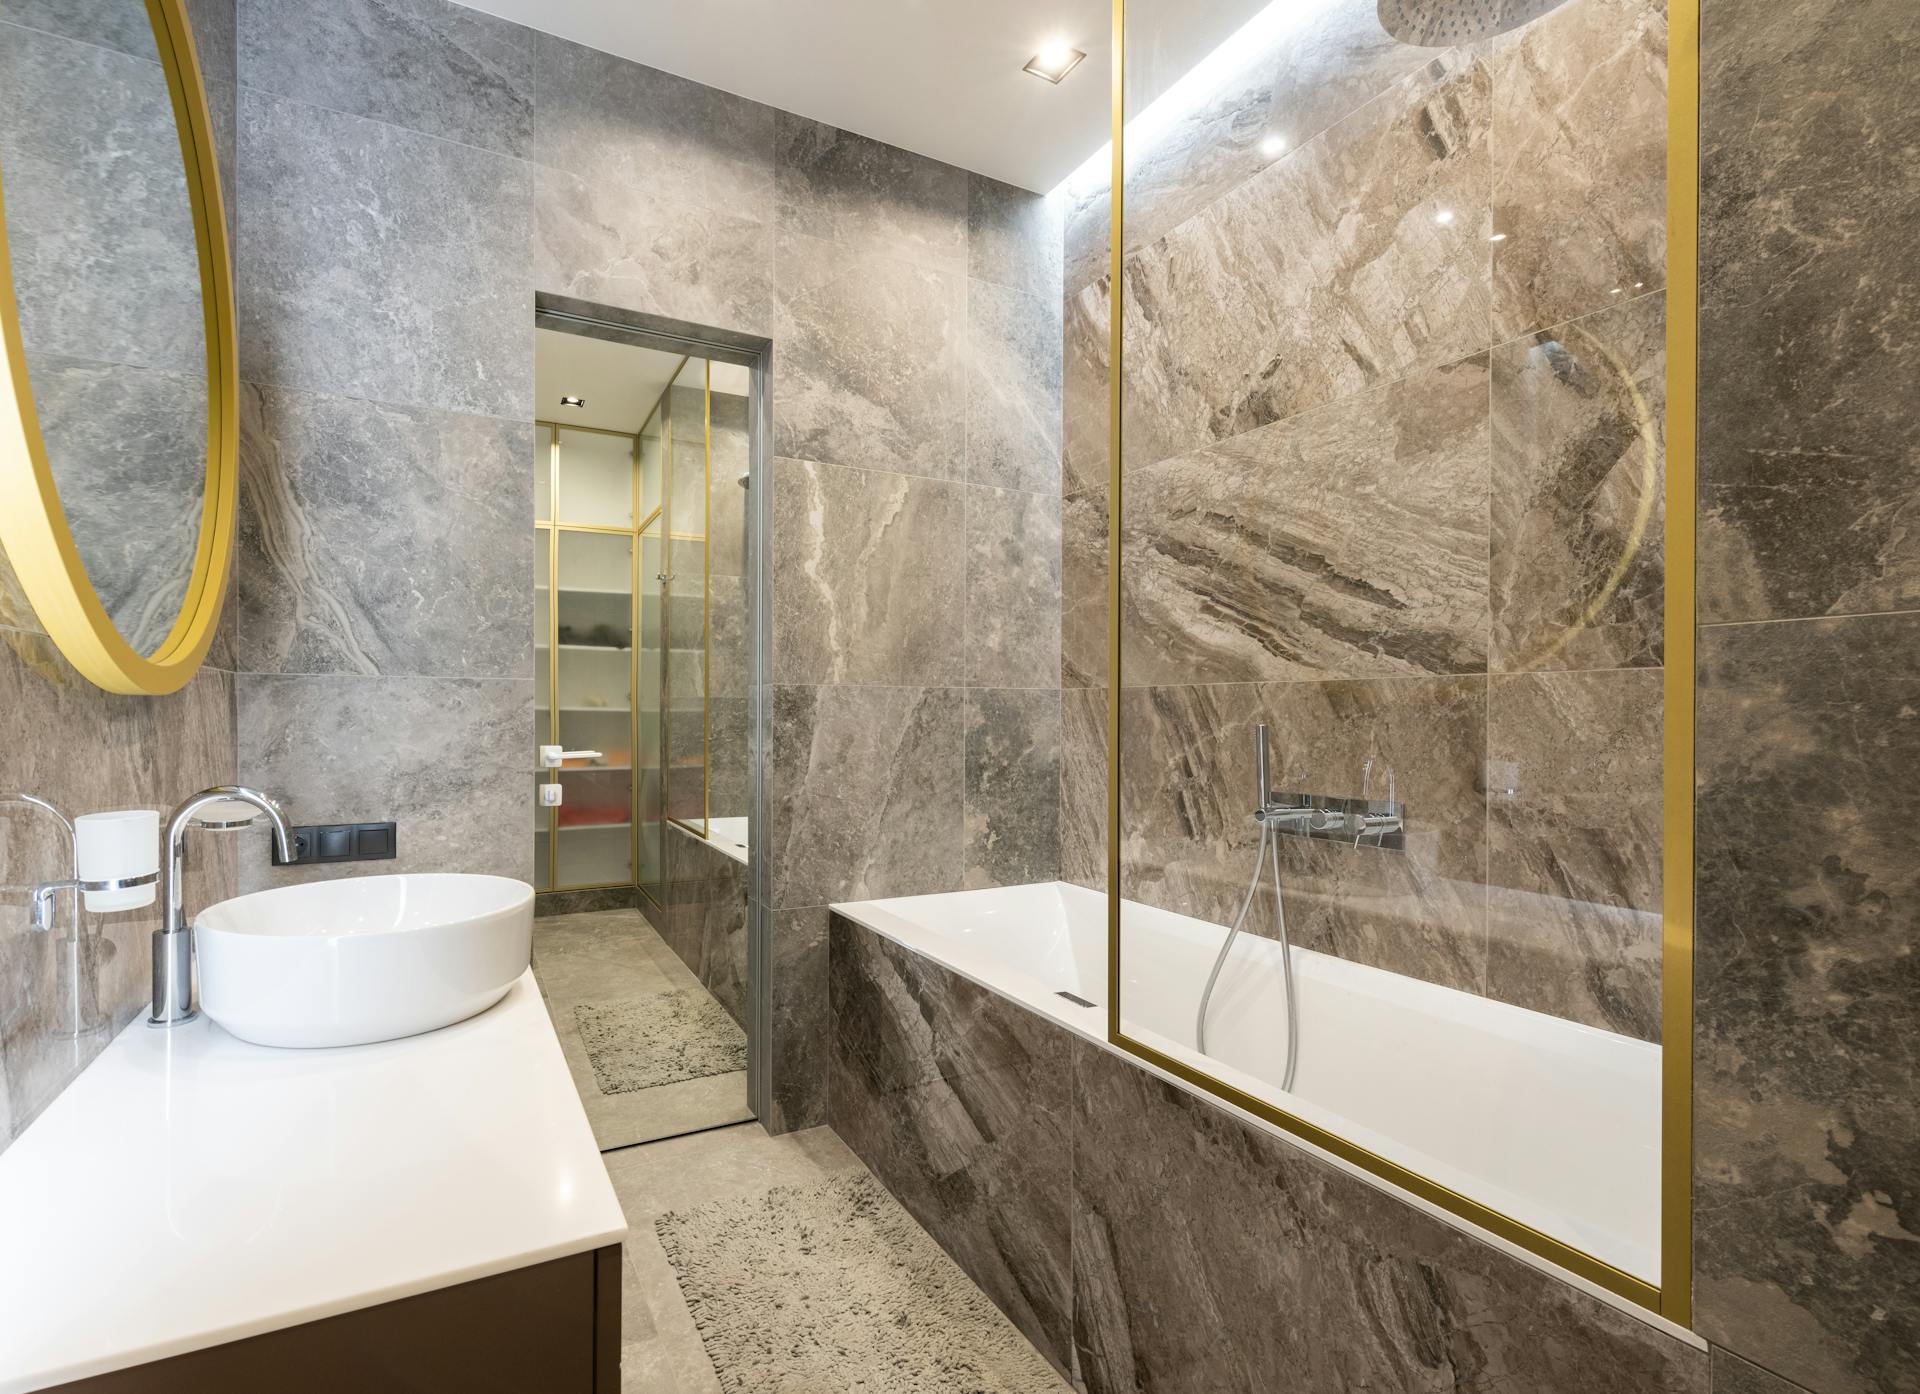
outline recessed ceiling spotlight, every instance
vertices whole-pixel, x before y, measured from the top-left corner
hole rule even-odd
[[[1508,235],[1504,233],[1496,233],[1490,236],[1490,242],[1498,243],[1506,240]]]
[[[1059,84],[1087,55],[1063,41],[1055,41],[1047,44],[1024,66],[1024,71],[1054,84]]]
[[[1452,210],[1443,208],[1437,211],[1433,218],[1434,222],[1443,226],[1451,223],[1455,216]]]
[[[560,400],[560,404],[564,407],[583,409],[586,405],[584,398],[570,395],[563,395]]]
[[[1276,157],[1285,151],[1287,143],[1284,138],[1278,135],[1267,135],[1260,144],[1261,153],[1270,158]]]

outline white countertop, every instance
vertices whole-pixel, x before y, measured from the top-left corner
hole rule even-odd
[[[283,1050],[244,1044],[204,1018],[172,1031],[151,1030],[137,1018],[0,1157],[0,1394],[35,1390],[621,1242],[627,1228],[531,971],[495,1007],[467,1021],[422,1036],[349,1049]]]

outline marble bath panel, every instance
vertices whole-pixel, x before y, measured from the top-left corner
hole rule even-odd
[[[772,1116],[761,1120],[769,1133],[777,1135],[825,1124],[828,1114],[830,1031],[828,909],[821,906],[764,912],[770,916],[772,966],[768,988],[770,1050],[775,1066],[771,1083]]]
[[[1374,389],[1193,453],[1131,470],[1126,491],[1122,559],[1123,657],[1128,684],[1154,685],[1485,671],[1487,654],[1488,443],[1486,359],[1478,356]]]
[[[208,668],[179,691],[161,698],[132,698],[104,693],[78,674],[44,635],[0,629],[0,794],[29,793],[50,800],[68,817],[111,808],[152,808],[164,815],[197,790],[235,780],[233,678]],[[24,887],[71,874],[67,840],[49,818],[28,808],[0,807],[0,998],[7,1003],[0,1034],[0,1150],[26,1127],[128,1022],[146,1011],[151,989],[150,932],[160,925],[159,907],[102,915],[77,910],[71,897],[59,899],[55,933],[32,933]],[[192,909],[233,895],[236,858],[267,860],[264,835],[200,836],[188,864],[185,898]],[[78,1021],[67,1008],[75,982],[90,1011]],[[81,953],[63,945],[78,913],[82,927]],[[100,1031],[73,1039],[77,1025],[99,1025]]]
[[[543,33],[535,33],[533,147],[540,161],[601,189],[620,189],[633,196],[610,205],[619,212],[636,206],[642,194],[662,209],[692,205],[749,221],[772,222],[776,109],[665,72]]]
[[[9,24],[0,33],[0,87],[9,97],[0,115],[0,161],[6,172],[6,229],[22,341],[31,356],[50,354],[89,362],[205,374],[206,360],[200,276],[191,211],[165,77],[150,32],[138,56]]]
[[[1482,782],[1486,751],[1487,699],[1485,678],[1272,683],[1129,689],[1121,704],[1124,896],[1220,925],[1230,923],[1247,886],[1260,834],[1250,815],[1255,775],[1253,727],[1269,724],[1273,784],[1284,792],[1396,799],[1407,806],[1406,848],[1394,851],[1287,836],[1280,843],[1288,925],[1294,944],[1476,994],[1485,984],[1486,805]],[[1272,938],[1277,928],[1270,893],[1258,897],[1246,922],[1248,931]]]
[[[240,890],[353,874],[387,874],[414,871],[475,872],[531,880],[533,852],[527,775],[533,728],[533,686],[530,680],[242,674],[235,680],[240,782],[278,798],[292,823],[397,821],[397,859],[328,867],[272,868],[264,858],[243,863]]]
[[[1064,303],[1062,389],[1062,490],[1067,493],[1108,490],[1110,483],[1110,279],[1103,278],[1068,296]]]
[[[1701,419],[1714,424],[1700,439],[1700,619],[1709,622],[1900,610],[1920,606],[1920,533],[1913,510],[1920,493],[1920,439],[1914,431],[1913,383],[1920,374],[1920,288],[1910,248],[1920,218],[1920,105],[1912,85],[1920,64],[1920,11],[1905,0],[1800,0],[1779,4],[1718,0],[1702,34]]]
[[[964,628],[965,680],[971,686],[1057,689],[1061,679],[1061,500],[1039,494],[970,486],[965,489],[966,583]]]
[[[1062,419],[1062,332],[1058,298],[1040,297],[977,279],[967,282],[968,387],[967,392],[967,476],[972,483],[1058,495],[1061,487]]]
[[[1701,634],[1698,708],[1697,899],[1695,978],[1695,1326],[1711,1340],[1820,1394],[1886,1394],[1920,1388],[1920,1090],[1915,1087],[1913,1043],[1920,1027],[1920,869],[1907,807],[1913,770],[1920,765],[1920,615],[1706,627]]]
[[[773,318],[773,233],[770,225],[757,217],[690,203],[664,204],[642,184],[592,181],[569,171],[535,167],[535,274],[538,289],[621,309],[751,334],[770,335]]]
[[[964,670],[962,619],[966,572],[966,485],[782,457],[775,461],[770,550],[774,578],[772,663],[774,680],[783,683],[862,683],[958,685]]]
[[[747,1029],[747,933],[746,868],[731,857],[678,830],[668,830],[669,877],[662,937],[736,1022]]]
[[[519,422],[249,386],[241,394],[241,479],[237,566],[240,662],[247,671],[521,678],[532,674],[533,595],[527,581],[526,544],[534,500],[525,462],[533,452],[533,427]]]
[[[781,345],[779,370],[774,374],[774,446],[778,455],[943,479],[959,479],[965,474],[966,360],[966,280],[961,274],[893,257],[855,254],[832,243],[782,230],[776,241],[776,340]]]
[[[1495,676],[1490,680],[1488,730],[1488,996],[1648,1041],[1660,1040],[1662,1003],[1663,679],[1658,669]]]
[[[532,391],[531,319],[532,180],[529,166],[503,156],[248,91],[240,105],[240,235],[236,259],[240,351],[250,380],[272,386],[522,420],[530,419]]]
[[[1041,195],[971,172],[968,176],[967,273],[971,279],[982,280],[1058,303],[1062,293],[1061,241],[1065,194]]]
[[[1377,0],[1334,0],[1300,8],[1284,22],[1264,24],[1256,42],[1239,53],[1232,70],[1204,99],[1176,110],[1142,139],[1129,130],[1125,217],[1129,252],[1153,242],[1439,55],[1447,45],[1417,46],[1395,39],[1382,27]],[[1110,181],[1102,179],[1076,200],[1067,232],[1068,287],[1072,290],[1105,273],[1110,229]],[[1129,19],[1145,46],[1176,19],[1179,7],[1163,3]],[[1130,120],[1141,104],[1130,96]]]
[[[521,158],[532,154],[533,30],[444,0],[335,0],[320,6],[301,0],[238,0],[239,79],[250,88]]]
[[[775,903],[785,907],[818,906],[836,901],[958,890],[965,874],[965,717],[962,691],[954,688],[780,686],[773,689],[770,739],[771,821],[766,843]]]
[[[1066,689],[1062,692],[1060,792],[1059,797],[1060,879],[1104,892],[1107,880],[1108,764],[1108,693],[1101,688]]]
[[[969,689],[966,694],[966,766],[965,811],[967,864],[964,884],[969,888],[1022,885],[1059,879],[1061,856],[1060,833],[1062,697],[1057,689]]]
[[[1708,1355],[1318,1159],[1096,1045],[1074,1041],[1072,1262],[1078,1370],[1088,1394],[1215,1394],[1222,1390],[1403,1391],[1706,1394]]]
[[[837,915],[831,920],[829,1118],[834,1130],[1036,1347],[1063,1371],[1072,1366],[1069,1252],[1071,1037],[1051,1022]]]
[[[875,140],[782,111],[776,114],[775,206],[781,230],[835,242],[849,251],[884,254],[964,274],[968,258],[968,172]]]
[[[1109,523],[1105,492],[1092,491],[1063,498],[1061,506],[1061,619],[1060,632],[1062,685],[1068,687],[1103,687],[1109,682]]]
[[[1578,0],[1494,41],[1486,51],[1493,82],[1494,232],[1505,237],[1493,246],[1493,342],[1497,343],[1604,308],[1613,300],[1664,285],[1666,254],[1667,25],[1665,0]]]
[[[1503,345],[1492,352],[1493,462],[1491,552],[1493,667],[1502,671],[1659,666],[1664,651],[1665,367],[1663,295],[1655,294]]]
[[[1129,468],[1176,456],[1426,367],[1457,361],[1487,347],[1490,79],[1484,64],[1455,52],[1428,65],[1128,260],[1123,304],[1126,340],[1125,446]]]

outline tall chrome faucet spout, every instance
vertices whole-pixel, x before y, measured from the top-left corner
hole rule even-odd
[[[266,795],[242,786],[215,786],[193,795],[174,810],[167,822],[165,854],[162,863],[164,915],[161,927],[153,932],[153,1004],[148,1026],[169,1027],[191,1021],[198,1015],[193,999],[192,968],[192,937],[184,906],[184,872],[185,836],[200,811],[217,803],[236,802],[253,806],[269,820],[281,861],[293,861],[292,837],[277,804]]]

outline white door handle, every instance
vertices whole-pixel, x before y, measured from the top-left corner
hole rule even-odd
[[[596,759],[602,757],[603,752],[596,750],[566,750],[558,745],[543,745],[538,748],[542,767],[549,769],[561,767],[567,759]]]

